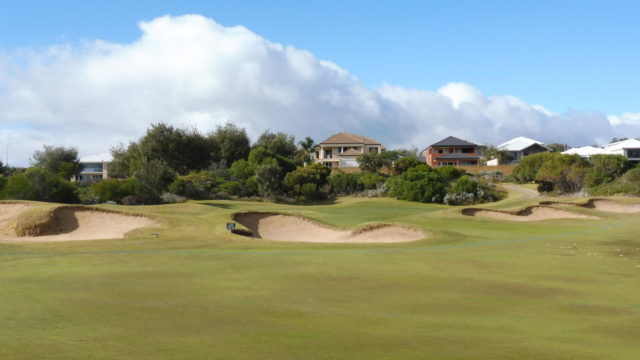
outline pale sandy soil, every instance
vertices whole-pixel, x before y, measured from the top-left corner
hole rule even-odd
[[[580,214],[560,209],[543,206],[531,206],[516,212],[503,211],[471,208],[461,210],[463,215],[489,218],[501,220],[514,221],[536,221],[552,219],[597,219],[597,217]]]
[[[2,203],[0,206],[0,228],[7,224],[23,211],[29,208],[29,206],[25,204],[17,203]]]
[[[588,207],[593,208],[597,210],[608,212],[627,213],[631,213],[640,212],[640,204],[631,204],[619,202],[611,200],[599,199],[589,200]]]
[[[146,217],[96,211],[89,209],[67,208],[61,208],[56,213],[55,223],[52,230],[40,236],[19,237],[14,235],[0,234],[0,242],[48,242],[82,240],[90,240],[123,238],[126,233],[135,229],[142,227],[146,227],[155,225],[154,221]],[[18,215],[19,211],[12,215],[12,217]]]
[[[234,214],[234,220],[246,227],[252,232],[254,237],[278,241],[297,242],[340,243],[393,243],[414,241],[422,239],[427,236],[421,231],[407,227],[397,225],[379,224],[363,228],[353,231],[337,229],[297,216],[269,213],[248,212]]]

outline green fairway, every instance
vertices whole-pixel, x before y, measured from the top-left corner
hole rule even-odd
[[[127,207],[104,206],[152,216],[162,224],[157,228],[137,229],[126,239],[24,244],[0,244],[0,359],[581,359],[639,359],[640,351],[640,214],[617,214],[575,207],[562,207],[570,211],[598,216],[598,220],[571,219],[520,223],[460,216],[460,208],[383,199],[345,198],[331,204],[295,205],[234,201],[196,201],[172,205]],[[251,210],[284,212],[302,215],[324,223],[350,228],[376,222],[405,224],[423,229],[429,238],[405,244],[321,244],[276,242],[227,234],[224,226],[234,212]],[[494,209],[516,209],[543,201],[512,189],[508,199],[485,206]]]

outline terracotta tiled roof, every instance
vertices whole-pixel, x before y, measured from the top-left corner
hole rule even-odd
[[[338,155],[343,156],[358,156],[362,155],[362,153],[352,148],[350,149],[349,149]]]
[[[376,145],[381,145],[381,143],[369,138],[362,136],[350,133],[345,132],[341,132],[332,136],[321,142],[321,144],[353,144]]]

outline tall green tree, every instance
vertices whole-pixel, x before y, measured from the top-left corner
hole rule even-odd
[[[218,126],[214,132],[210,134],[210,138],[217,149],[217,157],[228,166],[241,159],[246,159],[251,149],[250,140],[246,133],[245,129],[237,127],[234,123],[228,122],[222,126]]]
[[[42,150],[36,150],[32,157],[32,165],[56,174],[67,180],[72,178],[80,173],[81,169],[79,162],[77,149],[71,148],[49,146],[45,145]]]
[[[254,145],[254,148],[263,147],[271,152],[275,154],[292,160],[295,157],[297,150],[295,142],[295,138],[291,135],[281,132],[273,133],[268,130],[262,133]]]

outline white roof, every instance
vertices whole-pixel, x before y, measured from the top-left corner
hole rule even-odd
[[[571,155],[576,154],[582,157],[589,157],[593,155],[597,155],[601,154],[608,155],[612,154],[611,151],[601,148],[590,146],[583,146],[585,147],[573,148],[572,148],[561,153],[563,154],[567,154]]]
[[[514,151],[520,151],[525,149],[535,144],[539,145],[544,146],[544,143],[539,141],[524,137],[520,136],[510,140],[504,143],[499,145],[497,148],[501,150]]]
[[[640,141],[636,139],[627,139],[629,140],[625,140],[612,143],[603,146],[603,148],[608,150],[613,151],[631,148],[640,148]]]
[[[82,163],[91,163],[108,162],[112,162],[113,158],[111,154],[109,153],[102,153],[104,154],[91,155],[82,157],[78,160]]]

